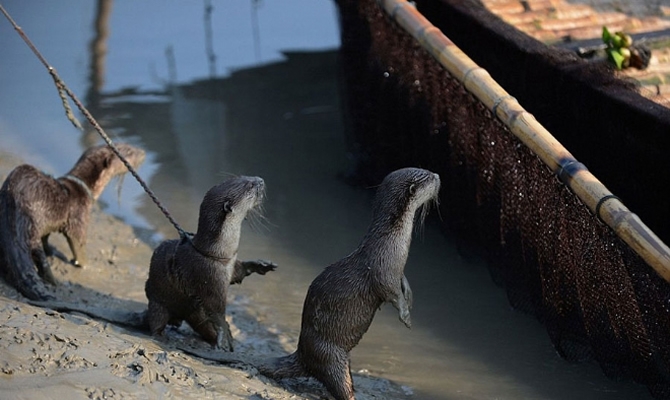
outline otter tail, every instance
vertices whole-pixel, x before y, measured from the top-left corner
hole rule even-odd
[[[39,301],[31,300],[27,302],[32,305],[44,308],[48,308],[60,312],[75,312],[87,315],[95,319],[99,319],[116,324],[139,329],[149,331],[149,325],[147,319],[147,310],[138,312],[123,310],[109,309],[102,307],[91,306],[82,304],[65,302],[55,300]]]
[[[53,296],[49,294],[42,280],[38,274],[28,248],[28,234],[27,230],[30,225],[27,217],[17,210],[16,205],[13,198],[0,190],[0,236],[0,273],[7,282],[28,298],[34,300],[40,300],[53,299]]]
[[[272,359],[258,366],[257,368],[260,373],[272,379],[278,379],[300,377],[310,376],[309,375],[300,362],[297,351],[287,356]]]
[[[302,366],[298,359],[297,352],[287,356],[262,361],[254,357],[248,357],[243,354],[238,354],[222,351],[192,347],[183,345],[177,345],[177,348],[188,354],[209,360],[215,361],[226,365],[237,364],[255,367],[259,373],[273,379],[277,380],[287,378],[303,377],[310,376]]]

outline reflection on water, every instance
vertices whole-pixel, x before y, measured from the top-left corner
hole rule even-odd
[[[93,26],[94,35],[90,43],[89,84],[86,96],[86,106],[93,115],[98,115],[99,103],[99,96],[104,86],[106,57],[107,53],[107,43],[109,35],[109,20],[111,15],[113,2],[112,0],[98,0],[96,5],[95,18]]]
[[[68,12],[90,16],[97,10],[106,10],[110,32],[90,32],[73,45],[85,49],[91,43],[92,52],[82,59],[95,65],[88,83],[80,83],[82,66],[60,71],[71,76],[78,93],[91,89],[89,100],[105,129],[120,139],[141,145],[150,155],[141,174],[185,229],[195,231],[199,204],[206,190],[231,174],[260,175],[266,180],[268,197],[265,206],[266,220],[254,221],[244,228],[239,257],[269,258],[281,266],[277,272],[233,288],[269,313],[264,323],[298,337],[303,297],[311,280],[328,264],[353,251],[368,226],[372,189],[353,188],[340,179],[350,166],[345,144],[337,84],[337,51],[290,51],[273,62],[237,70],[221,78],[209,79],[207,68],[201,68],[201,80],[190,83],[170,78],[171,83],[155,87],[142,75],[132,77],[100,90],[103,80],[109,81],[113,70],[109,65],[112,52],[127,52],[129,64],[148,38],[164,43],[176,38],[152,37],[152,26],[136,27],[137,48],[122,49],[109,46],[117,29],[114,14],[129,4],[112,2],[100,0],[96,6]],[[352,353],[352,369],[363,369],[413,387],[416,399],[614,399],[648,398],[645,388],[606,380],[596,365],[572,365],[557,358],[542,327],[531,318],[509,310],[503,291],[493,285],[482,263],[461,258],[451,242],[429,221],[422,235],[415,237],[406,271],[415,295],[412,331],[405,329],[393,308],[385,305],[360,345]],[[26,105],[0,111],[0,144],[25,159],[43,165],[57,173],[68,168],[82,149],[81,144],[98,140],[91,131],[73,140],[52,88],[43,71],[37,70],[31,79],[19,72],[21,87],[14,83],[0,95],[0,105],[9,104],[16,95],[33,92],[53,113],[37,113],[32,125],[18,116],[34,110]],[[127,177],[120,208],[115,209],[114,193],[103,199],[111,211],[123,216],[146,237],[176,237],[175,230],[132,180]],[[201,13],[191,41],[202,46],[202,62],[207,66]],[[9,30],[0,23],[0,45],[7,44],[11,57],[20,57],[21,50],[7,39]],[[70,139],[47,139],[58,146],[39,143],[51,125],[57,127],[51,134]],[[2,76],[18,67],[4,56],[0,62]],[[234,36],[214,35],[211,46],[235,40]],[[71,53],[70,46],[46,40],[51,46]],[[224,11],[228,3],[215,3],[215,13]],[[275,36],[286,35],[286,25],[273,32]],[[104,42],[110,51],[105,69]],[[259,18],[259,30],[266,33],[263,18]],[[105,28],[104,18],[94,26]],[[295,47],[289,41],[282,48]],[[278,26],[273,19],[267,26]]]

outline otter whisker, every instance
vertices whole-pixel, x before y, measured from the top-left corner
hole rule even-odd
[[[235,178],[239,177],[239,175],[231,172],[225,171],[219,171],[217,174],[217,176],[231,178]]]
[[[249,224],[254,231],[258,231],[262,230],[269,231],[271,227],[277,228],[276,224],[271,223],[269,219],[264,215],[262,207],[257,207],[251,211],[247,215],[249,220]],[[260,227],[261,229],[256,228]]]
[[[438,217],[440,221],[443,221],[441,213],[439,198],[440,197],[436,195],[432,202],[433,205],[436,210]]]
[[[425,220],[428,213],[429,209],[428,203],[427,203],[420,206],[416,213],[414,228],[414,232],[418,234],[422,239],[424,234]]]
[[[419,234],[422,238],[425,228],[425,220],[430,211],[431,208],[434,207],[439,211],[439,196],[437,191],[432,197],[419,207],[416,213],[416,219],[414,227],[415,232]]]
[[[125,174],[120,174],[122,175],[119,175],[116,183],[117,197],[117,201],[119,206],[121,205],[122,189]]]

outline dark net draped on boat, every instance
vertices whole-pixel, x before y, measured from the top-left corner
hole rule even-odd
[[[513,306],[536,316],[545,326],[557,351],[568,360],[579,361],[592,359],[598,362],[607,376],[617,379],[631,378],[647,386],[656,398],[670,398],[670,286],[606,226],[596,218],[562,182],[489,111],[406,33],[383,14],[376,1],[339,0],[338,4],[342,23],[342,61],[344,72],[344,99],[350,126],[350,141],[358,161],[358,177],[369,183],[378,182],[388,171],[405,166],[419,166],[433,170],[442,176],[441,213],[445,224],[464,245],[476,245],[488,255],[491,274],[497,283],[504,287]]]

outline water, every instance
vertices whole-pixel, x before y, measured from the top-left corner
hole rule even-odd
[[[12,1],[2,2],[80,99],[86,98],[96,117],[116,139],[141,145],[149,155],[139,172],[186,230],[195,230],[199,205],[205,190],[231,174],[261,175],[267,183],[266,220],[254,221],[243,229],[240,258],[268,258],[280,265],[280,270],[261,279],[250,279],[235,289],[267,312],[266,323],[297,338],[303,298],[309,284],[323,267],[349,253],[357,245],[367,226],[373,189],[354,189],[340,178],[351,166],[344,137],[337,79],[338,30],[334,5],[324,1],[266,1],[254,4],[247,1],[213,3],[211,48],[216,55],[216,65],[208,63],[204,3],[167,1],[117,2],[112,4],[106,55],[93,75],[89,68],[94,57],[88,45],[95,36],[93,25],[97,4],[82,0],[65,3]],[[411,387],[416,399],[612,399],[649,398],[645,388],[629,383],[615,383],[605,378],[597,366],[590,364],[571,365],[557,357],[543,328],[536,321],[509,308],[504,292],[493,284],[482,262],[461,259],[454,247],[429,220],[422,234],[414,238],[406,272],[415,294],[412,331],[405,329],[392,306],[384,306],[360,345],[352,353],[352,366]],[[0,157],[16,156],[56,175],[65,173],[86,146],[99,141],[95,132],[78,133],[66,119],[49,75],[3,19],[0,24]],[[139,235],[152,243],[177,234],[130,176],[125,178],[120,195],[110,187],[100,199],[106,210],[133,225]]]

